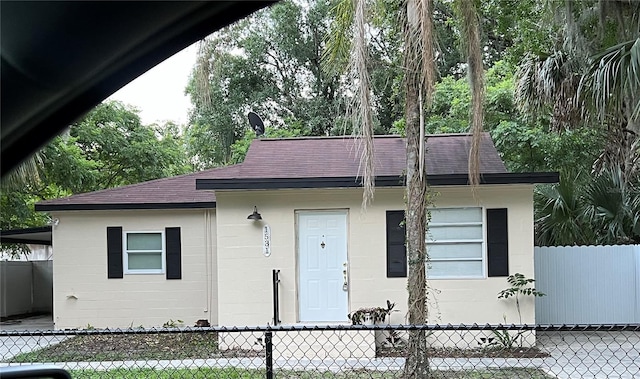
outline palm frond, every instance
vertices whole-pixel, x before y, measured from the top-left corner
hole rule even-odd
[[[611,110],[618,110],[624,107],[629,108],[628,117],[633,120],[637,120],[640,116],[640,37],[639,37],[611,47],[593,58],[593,62],[581,84],[581,91],[592,98],[596,109],[602,120]]]
[[[361,152],[360,167],[362,175],[363,191],[362,209],[366,209],[369,203],[373,200],[374,194],[375,161],[373,143],[373,121],[370,79],[367,64],[369,57],[366,34],[367,7],[366,0],[356,0],[354,18],[354,34],[350,64],[350,70],[357,85],[355,99],[354,125],[361,138]]]
[[[19,189],[31,184],[39,183],[41,179],[40,173],[43,165],[42,152],[37,152],[28,158],[6,175],[2,180],[2,188],[6,190],[14,190]]]
[[[482,49],[480,37],[480,25],[478,11],[474,0],[459,0],[455,3],[461,18],[461,22],[463,34],[463,44],[468,65],[468,79],[470,84],[472,101],[472,108],[470,112],[471,123],[472,141],[469,157],[468,172],[470,185],[475,188],[479,184],[480,166],[480,159],[479,150],[483,127],[483,107],[485,91],[484,84],[484,72],[482,58]]]
[[[355,9],[355,0],[341,0],[331,9],[334,16],[334,20],[331,24],[328,34],[325,37],[325,48],[322,54],[322,68],[328,73],[341,73],[345,71],[349,61],[350,54],[352,50],[352,40],[354,19]]]

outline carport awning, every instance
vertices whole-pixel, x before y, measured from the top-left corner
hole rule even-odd
[[[52,226],[45,226],[43,227],[21,229],[5,230],[0,231],[0,243],[4,244],[9,243],[40,244],[38,245],[52,245]]]

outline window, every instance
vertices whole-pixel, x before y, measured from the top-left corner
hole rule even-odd
[[[468,207],[466,208],[431,208],[431,219],[426,239],[430,261],[428,265],[428,277],[446,279],[497,277],[509,275],[509,255],[507,208],[486,209],[486,217],[483,218],[483,207]],[[407,257],[405,249],[404,218],[404,211],[387,211],[387,277],[407,277]]]
[[[475,207],[471,208],[437,208],[431,210],[431,219],[427,234],[427,249],[430,259],[427,276],[431,278],[480,278],[484,276],[484,270],[483,259],[484,255],[483,220],[482,208]]]
[[[126,232],[124,250],[124,265],[125,273],[164,273],[165,265],[164,249],[165,250],[163,232]]]
[[[122,226],[111,226],[106,228],[107,236],[107,278],[112,279],[122,279],[124,272],[128,274],[166,273],[166,280],[182,279],[182,258],[181,227],[166,227],[163,232],[123,232]]]

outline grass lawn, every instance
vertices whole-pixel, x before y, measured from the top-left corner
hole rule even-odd
[[[244,369],[226,368],[222,369],[210,368],[201,368],[199,369],[166,369],[162,370],[146,369],[121,369],[106,371],[84,370],[77,370],[71,372],[73,378],[82,379],[102,379],[111,378],[132,379],[136,378],[163,379],[203,379],[207,378],[252,379],[265,379],[265,371]],[[504,379],[547,379],[551,377],[536,369],[507,368],[509,369],[499,369],[464,371],[432,371],[432,379],[491,379],[495,378]],[[342,379],[350,378],[355,379],[365,378],[374,379],[401,378],[402,372],[379,372],[364,370],[359,370],[337,373],[329,372],[276,370],[274,376],[278,379],[327,379],[331,378]]]

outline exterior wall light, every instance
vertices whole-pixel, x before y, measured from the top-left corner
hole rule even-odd
[[[254,208],[253,213],[248,216],[247,219],[256,221],[258,220],[262,220],[262,217],[259,212],[258,214],[257,207],[258,206],[254,206]]]

